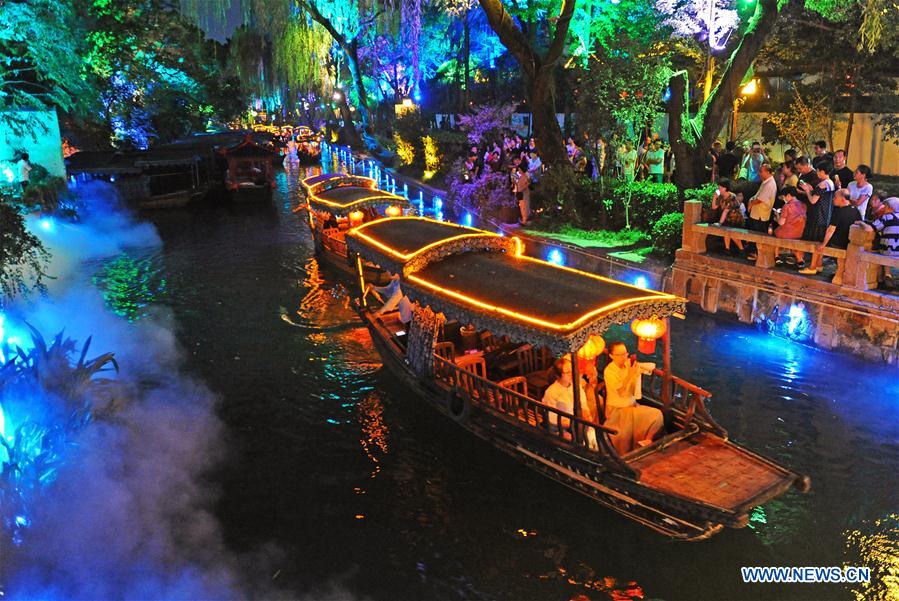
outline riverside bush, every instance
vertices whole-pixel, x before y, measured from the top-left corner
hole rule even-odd
[[[684,217],[682,212],[673,212],[664,215],[653,225],[651,234],[654,242],[653,249],[656,253],[668,257],[672,257],[681,244]]]

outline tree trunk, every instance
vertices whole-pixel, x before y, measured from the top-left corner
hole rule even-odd
[[[367,93],[364,84],[358,56],[358,38],[354,38],[350,43],[345,45],[344,52],[347,56],[348,66],[352,77],[355,90],[359,101],[357,111],[359,114],[363,130],[368,133],[372,133],[372,128],[371,117]]]
[[[553,76],[553,70],[545,67],[539,73],[535,81],[530,84],[532,120],[534,136],[539,154],[544,165],[549,166],[565,165],[570,166],[563,135],[558,123],[552,96]]]
[[[675,182],[683,188],[696,187],[706,182],[704,159],[710,147],[725,125],[733,109],[733,100],[737,97],[742,81],[775,25],[778,17],[778,0],[758,0],[754,14],[739,44],[732,54],[722,74],[718,85],[714,87],[709,97],[701,105],[695,117],[691,117],[689,109],[688,76],[684,70],[674,74],[670,80],[671,98],[668,105],[670,142],[676,158]]]
[[[850,146],[851,138],[853,130],[855,113],[856,113],[857,89],[858,89],[855,75],[854,73],[852,81],[852,94],[850,100],[849,114],[845,142],[843,148],[848,155]]]
[[[346,94],[340,94],[340,98],[337,103],[344,123],[344,130],[346,138],[346,142],[352,147],[357,148],[361,146],[361,139],[353,123],[352,117],[352,113],[349,109],[347,101]]]
[[[556,118],[552,95],[555,69],[563,51],[575,5],[576,0],[563,0],[552,38],[545,55],[541,57],[514,19],[505,9],[501,0],[479,0],[491,27],[519,64],[525,81],[529,88],[533,125],[537,146],[542,162],[547,166],[570,166],[561,129]]]

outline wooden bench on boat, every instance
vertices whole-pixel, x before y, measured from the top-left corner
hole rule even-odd
[[[663,337],[663,366],[645,377],[643,404],[662,410],[666,418],[666,431],[652,443],[620,456],[611,442],[617,431],[580,415],[579,387],[575,386],[573,411],[569,413],[540,402],[524,371],[534,368],[537,349],[548,349],[553,356],[571,356],[573,380],[579,382],[577,353],[592,336],[602,336],[610,326],[640,319],[667,319],[684,311],[686,300],[524,256],[518,240],[470,232],[432,242],[417,252],[408,252],[402,241],[421,239],[432,226],[428,219],[410,218],[370,223],[347,234],[348,253],[401,275],[401,289],[413,304],[412,319],[402,345],[396,343],[396,320],[366,308],[364,292],[358,307],[387,366],[460,425],[538,471],[655,530],[684,541],[705,538],[726,527],[745,527],[752,507],[778,496],[794,485],[805,491],[810,480],[729,440],[726,431],[711,417],[705,405],[710,393],[670,373],[670,333]],[[460,354],[452,341],[440,341],[443,323],[449,318],[474,326],[480,333],[473,339],[521,341],[534,351],[515,376],[491,381],[486,349],[467,349]]]

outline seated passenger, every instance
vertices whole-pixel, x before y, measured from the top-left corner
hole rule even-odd
[[[570,358],[566,356],[556,360],[553,366],[556,377],[555,381],[546,389],[542,399],[544,404],[570,414],[574,413],[574,390],[572,380],[572,367]],[[590,392],[588,397],[588,390],[581,381],[579,398],[580,416],[585,419],[590,419],[593,415],[592,407],[595,407],[595,401],[592,395],[593,387],[589,388]],[[595,428],[587,428],[586,435],[589,448],[593,450],[598,450]],[[559,429],[559,416],[551,412],[549,414],[550,429],[556,433]],[[561,427],[563,431],[570,428],[570,419],[562,418]]]
[[[604,369],[604,379],[606,387],[606,418],[605,425],[618,430],[618,434],[611,437],[612,443],[619,454],[624,455],[636,447],[648,444],[662,431],[664,424],[663,414],[659,409],[637,404],[636,398],[640,396],[640,373],[651,372],[650,364],[637,363],[635,356],[629,358],[627,348],[623,342],[618,341],[611,344],[609,351],[612,361]]]

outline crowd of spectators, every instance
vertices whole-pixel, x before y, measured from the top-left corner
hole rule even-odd
[[[826,142],[818,141],[812,157],[802,156],[792,149],[787,151],[783,163],[775,170],[758,141],[754,142],[743,156],[739,156],[735,144],[729,141],[723,152],[718,142],[711,149],[707,163],[711,176],[719,184],[711,202],[710,223],[745,228],[781,239],[805,240],[816,243],[814,252],[789,251],[778,248],[776,263],[808,275],[815,275],[823,268],[823,251],[825,247],[845,249],[849,243],[849,231],[853,224],[862,223],[876,231],[875,249],[890,256],[899,256],[899,198],[889,196],[884,190],[876,189],[870,181],[871,168],[863,164],[848,168],[846,150],[828,151]],[[731,246],[732,237],[724,235],[724,250],[733,254],[743,254],[751,262],[758,258],[753,244]]]

